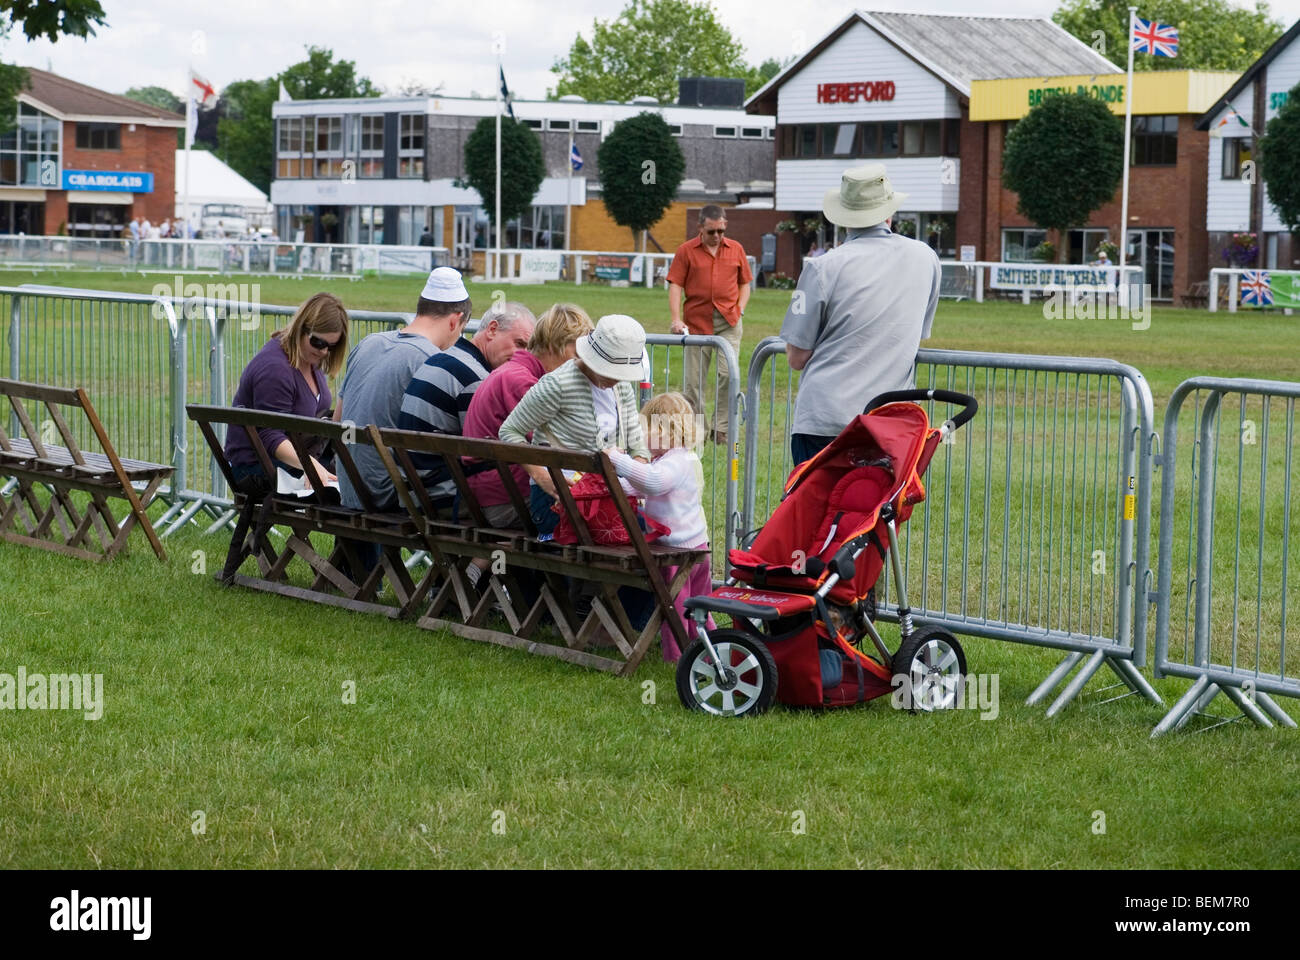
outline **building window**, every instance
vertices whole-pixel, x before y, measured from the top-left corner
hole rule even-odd
[[[1068,231],[1068,257],[1067,262],[1073,264],[1090,264],[1098,259],[1098,246],[1109,239],[1109,230],[1104,228],[1090,229],[1076,229]]]
[[[764,131],[762,127],[742,127],[740,131],[741,138],[750,139],[762,139],[764,135]]]
[[[766,139],[770,140],[775,139],[775,127],[766,127]]]
[[[339,177],[343,170],[343,116],[315,117],[315,177]]]
[[[856,151],[858,125],[851,123],[823,125],[822,135],[823,155],[837,158],[854,156]]]
[[[505,227],[503,246],[507,248],[540,249],[565,249],[565,207],[561,205],[540,205],[532,207],[522,218],[508,222]]]
[[[580,121],[576,121],[576,128],[577,132],[600,133],[600,121]]]
[[[399,206],[398,211],[398,230],[397,241],[398,245],[413,246],[418,245],[428,220],[428,207],[422,206]],[[434,246],[440,241],[438,237],[434,237]]]
[[[713,129],[713,136],[716,138],[735,138],[737,135],[737,128],[733,126],[715,126]]]
[[[399,121],[398,177],[423,178],[426,135],[426,118],[424,114],[402,114]]]
[[[931,247],[941,259],[955,259],[956,253],[955,213],[922,213],[921,218],[921,226],[919,239]]]
[[[1232,180],[1239,180],[1243,178],[1244,165],[1252,159],[1252,143],[1249,137],[1238,137],[1236,138],[1224,138],[1222,142],[1221,179]]]
[[[384,227],[384,207],[380,206],[357,206],[358,237],[357,242],[363,244],[378,244],[383,243]]]
[[[668,124],[671,136],[683,136],[683,125],[679,123],[672,123]]]
[[[0,135],[0,184],[39,186],[58,189],[60,182],[60,164],[59,159],[61,124],[58,120],[26,104],[18,104],[16,129]]]
[[[121,125],[113,123],[76,123],[76,149],[93,150],[120,150],[120,141]]]
[[[375,154],[382,156],[384,147],[384,118],[382,114],[376,115],[364,115],[360,117],[360,155]]]
[[[944,123],[944,133],[945,139],[943,151],[943,155],[957,158],[960,154],[960,119],[946,119]]]
[[[531,129],[536,130],[542,130],[544,126],[544,121],[540,119],[524,119],[522,122]]]
[[[1177,141],[1178,117],[1174,115],[1163,116],[1136,116],[1132,118],[1132,150],[1131,165],[1174,165],[1177,160]]]
[[[907,121],[902,124],[902,156],[938,156],[941,152],[941,120],[929,120],[925,121]]]
[[[1001,261],[1006,262],[1030,262],[1034,260],[1033,252],[1038,246],[1046,241],[1047,235],[1046,230],[1036,229],[1024,229],[1016,228],[1002,230],[1002,250]]]
[[[548,129],[554,131],[563,131],[567,132],[571,127],[571,121],[567,120],[560,120],[552,119],[548,121]]]

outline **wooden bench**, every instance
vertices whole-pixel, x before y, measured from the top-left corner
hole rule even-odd
[[[625,546],[596,545],[559,471],[597,472],[618,487],[612,466],[606,456],[407,431],[347,427],[332,422],[252,410],[191,405],[186,410],[199,426],[234,494],[240,518],[221,581],[413,622],[419,625],[624,675],[634,671],[657,635],[674,596],[706,552],[647,543],[631,507],[622,501],[620,515],[630,542]],[[335,472],[346,473],[366,505],[362,510],[305,502],[291,495],[250,496],[240,490],[213,425],[246,430],[268,477],[276,473],[257,429],[282,429],[303,459],[313,438],[331,441],[337,456]],[[562,506],[580,541],[569,546],[538,540],[525,502],[508,470],[510,464],[539,464],[556,480]],[[468,481],[461,457],[494,462],[525,529],[492,529]],[[421,453],[443,456],[460,497],[461,517],[456,521],[441,519],[412,459]],[[379,512],[343,439],[375,448],[392,480],[399,501],[395,512]],[[616,595],[619,587],[635,587],[652,592],[655,608],[643,629],[634,629]],[[381,550],[380,564],[364,579],[352,572],[360,569],[347,540],[376,544]],[[592,583],[598,588],[589,613],[580,617],[570,602],[567,577]],[[430,564],[416,582],[406,567],[401,550],[426,551]],[[297,556],[314,571],[309,587],[288,583],[291,562]],[[465,570],[476,558],[490,563],[475,587]],[[328,495],[320,477],[310,468],[305,473],[318,501]],[[523,571],[527,571],[538,596],[531,605],[524,603]],[[335,538],[327,554],[310,542],[312,532]],[[276,526],[290,529],[280,547],[268,534]],[[250,556],[257,558],[257,576],[239,572]],[[672,629],[683,649],[688,641],[675,616]],[[680,567],[669,583],[661,566]],[[596,645],[608,636],[613,647]],[[379,596],[386,582],[392,595]]]
[[[614,497],[629,544],[616,546],[595,544],[561,471],[599,474],[611,490],[620,489],[614,468],[606,455],[485,440],[369,427],[373,442],[383,457],[405,509],[437,568],[457,571],[472,557],[491,561],[480,582],[482,594],[477,604],[466,603],[452,577],[445,578],[419,622],[424,626],[624,675],[634,672],[667,618],[680,648],[690,645],[679,619],[673,615],[672,601],[687,579],[692,567],[709,555],[706,551],[648,543],[627,498]],[[529,509],[508,468],[512,465],[545,467],[556,487],[560,506],[580,541],[572,546],[539,540]],[[462,521],[454,524],[427,519],[430,497],[412,461],[411,453],[441,454],[456,485]],[[461,461],[466,458],[497,470],[524,529],[495,529],[488,522]],[[621,586],[650,590],[655,604],[647,624],[638,631],[630,622],[616,593]],[[566,577],[594,584],[599,588],[588,614],[580,619],[569,601]],[[525,609],[512,571],[529,570],[540,583],[537,600]],[[494,598],[509,625],[508,631],[483,627]],[[539,630],[549,612],[560,643],[538,638]],[[591,643],[606,634],[615,645],[600,652]],[[664,578],[662,567],[678,567],[670,583]]]
[[[1209,292],[1209,281],[1200,281],[1191,285],[1184,294],[1182,298],[1184,306],[1197,307],[1208,306]]]
[[[187,414],[197,423],[231,491],[238,519],[226,560],[217,578],[223,582],[391,617],[402,616],[416,588],[402,561],[401,550],[411,545],[417,532],[403,513],[378,511],[344,439],[368,443],[368,433],[331,421],[250,409],[187,405]],[[258,429],[283,430],[306,468],[304,473],[312,491],[311,499],[273,492],[277,469]],[[262,470],[272,486],[270,493],[251,490],[239,483],[216,430],[216,424],[246,431]],[[365,503],[361,509],[343,507],[312,465],[309,451],[328,442],[337,454],[336,471],[345,472]],[[296,586],[288,582],[289,566],[296,557],[313,571],[309,587]],[[366,572],[356,549],[357,543],[376,545],[381,553],[378,565]],[[310,540],[313,531],[335,538],[328,553],[322,555]],[[399,606],[377,602],[384,583],[389,583]],[[241,575],[240,568],[249,557],[256,558],[258,576]],[[269,534],[278,525],[290,529],[281,547]]]
[[[160,561],[167,556],[146,512],[164,481],[174,472],[171,466],[119,457],[85,391],[0,378],[0,395],[7,397],[22,435],[10,437],[3,425],[7,418],[0,412],[0,476],[12,478],[8,484],[0,484],[0,538],[94,561],[108,560],[127,548],[129,536],[135,526],[141,527]],[[103,452],[82,451],[61,410],[65,407],[81,411]],[[107,502],[111,498],[126,500],[131,510],[120,525]],[[38,429],[25,402],[43,404],[42,429]],[[83,513],[71,495],[74,491],[90,495]],[[48,502],[42,505],[41,488],[49,493]]]

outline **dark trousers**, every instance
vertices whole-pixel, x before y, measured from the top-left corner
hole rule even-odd
[[[834,436],[823,436],[803,434],[792,434],[790,439],[793,462],[797,465],[810,459],[836,439]]]

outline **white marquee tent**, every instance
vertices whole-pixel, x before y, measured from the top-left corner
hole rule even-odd
[[[262,220],[269,225],[273,211],[268,196],[209,151],[196,149],[191,151],[190,173],[194,186],[189,198],[192,221],[197,224],[202,205],[211,203],[232,204],[246,208],[255,220]],[[175,153],[175,215],[182,218],[185,196],[185,151],[179,148]]]

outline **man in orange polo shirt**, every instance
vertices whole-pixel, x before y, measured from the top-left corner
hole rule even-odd
[[[727,223],[723,209],[715,204],[701,209],[698,237],[684,243],[678,248],[668,273],[671,332],[677,334],[717,335],[725,338],[739,358],[742,333],[742,317],[750,296],[751,271],[742,245],[725,237]],[[684,364],[684,394],[697,413],[707,413],[706,402],[713,390],[704,387],[714,348],[686,348]],[[725,443],[729,424],[727,398],[732,388],[729,371],[719,362],[718,377],[719,389],[715,421],[711,430],[716,442]],[[682,303],[683,291],[685,295],[684,318]]]

